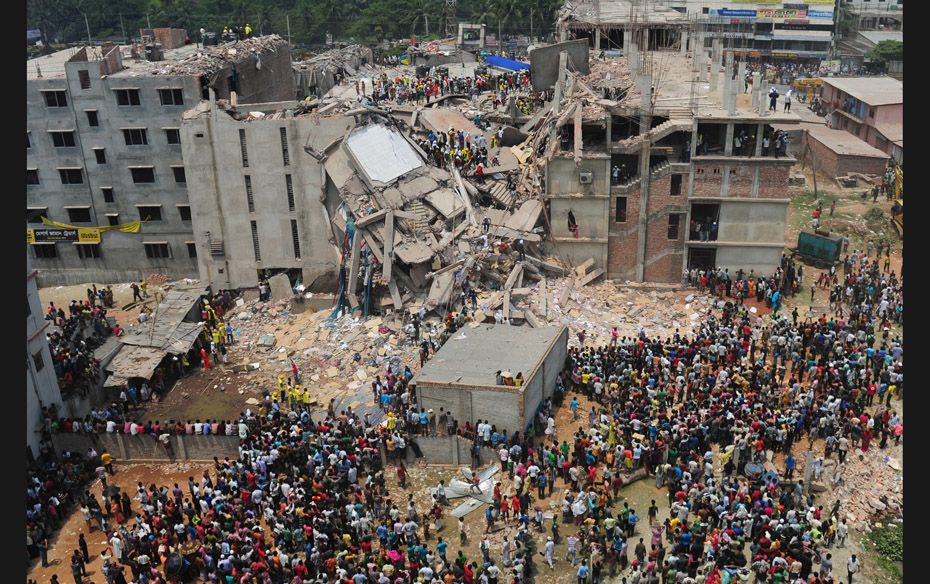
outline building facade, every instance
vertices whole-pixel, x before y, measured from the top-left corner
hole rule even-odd
[[[795,158],[789,154],[776,155],[773,125],[797,125],[800,119],[792,112],[768,111],[766,83],[754,74],[753,94],[742,94],[745,64],[735,68],[731,57],[721,80],[719,60],[697,65],[699,80],[712,90],[690,96],[688,79],[692,62],[674,52],[661,58],[668,68],[660,74],[667,80],[652,99],[653,77],[635,69],[630,73],[641,96],[605,105],[597,115],[589,104],[584,115],[576,115],[573,123],[563,125],[560,149],[547,160],[546,195],[557,255],[576,265],[593,258],[609,279],[674,283],[681,282],[684,269],[717,267],[769,273],[780,264],[789,202],[788,179]]]
[[[322,161],[304,150],[315,145],[322,151],[327,143],[342,137],[354,124],[352,117],[323,119],[307,117],[289,117],[238,120],[212,102],[203,102],[186,115],[180,132],[190,175],[188,186],[193,219],[197,229],[192,238],[195,247],[201,280],[220,288],[254,287],[259,283],[259,271],[290,271],[293,284],[299,280],[309,289],[332,288],[339,263],[326,203],[327,183]],[[297,102],[251,105],[248,110],[272,114],[281,109],[289,112]]]
[[[277,37],[260,37],[228,46],[208,47],[209,59],[195,44],[164,52],[165,60],[147,61],[138,46],[114,46],[63,51],[27,62],[27,228],[42,227],[41,217],[79,227],[112,226],[145,220],[139,232],[105,231],[100,243],[46,243],[29,246],[43,286],[90,282],[111,283],[139,279],[151,273],[163,273],[174,279],[197,276],[197,260],[187,188],[189,173],[185,166],[180,137],[181,114],[213,90],[216,97],[226,99],[235,91],[239,101],[293,99],[295,88],[286,41]]]
[[[26,442],[27,448],[33,457],[38,457],[44,421],[43,409],[54,404],[61,412],[62,399],[45,332],[51,322],[44,319],[43,309],[38,294],[37,281],[38,271],[33,269],[31,256],[27,252],[26,263],[26,280],[27,302],[26,327]]]
[[[903,83],[891,77],[826,77],[821,90],[821,96],[829,110],[829,121],[832,128],[847,131],[877,149],[893,157],[899,164],[903,164]]]
[[[832,50],[835,24],[834,0],[808,0],[795,3],[704,0],[688,0],[672,4],[685,9],[689,17],[697,20],[703,26],[705,47],[710,48],[714,39],[721,39],[724,49],[734,49],[738,58],[760,59],[766,62],[791,61],[806,61],[815,62],[829,58]]]

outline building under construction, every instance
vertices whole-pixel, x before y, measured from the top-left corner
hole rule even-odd
[[[629,9],[631,2],[593,3],[564,6],[559,18],[559,30],[568,39],[581,35],[603,48],[606,39],[623,47],[623,57],[603,59],[594,54],[588,75],[572,74],[571,59],[563,59],[562,81],[556,85],[553,109],[555,140],[548,140],[545,167],[545,195],[556,254],[571,265],[593,258],[609,279],[679,283],[683,269],[721,267],[768,273],[780,264],[789,200],[786,187],[794,158],[778,148],[774,126],[799,124],[797,115],[783,110],[783,99],[769,112],[768,86],[755,72],[747,81],[745,63],[734,64],[734,55],[715,39],[706,52],[702,28],[661,9],[644,15]],[[690,37],[692,50],[683,50],[681,43]]]

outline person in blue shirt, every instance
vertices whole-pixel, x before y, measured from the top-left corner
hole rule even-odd
[[[578,569],[577,574],[578,584],[585,584],[589,574],[590,570],[586,563],[587,562],[582,562]]]
[[[579,404],[579,403],[576,397],[573,397],[572,401],[570,403],[570,407],[572,414],[572,418],[573,420],[577,419],[577,412]]]
[[[440,536],[439,540],[436,546],[437,552],[442,560],[446,562],[446,549],[448,546],[448,542],[444,541]]]
[[[547,482],[547,478],[545,472],[540,472],[537,477],[538,496],[539,500],[545,498],[545,489]]]
[[[379,539],[379,541],[382,546],[386,546],[387,542],[387,538],[388,532],[387,528],[382,524],[376,529],[376,533]]]
[[[785,459],[785,478],[789,479],[792,477],[795,467],[796,460],[793,455],[789,454]]]

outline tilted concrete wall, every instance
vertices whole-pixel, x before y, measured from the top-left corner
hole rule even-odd
[[[103,433],[91,435],[59,433],[52,436],[52,443],[58,453],[68,450],[83,454],[92,445],[99,453],[105,449],[109,451],[117,462],[149,460],[163,461],[176,460],[211,460],[215,456],[221,458],[225,457],[238,458],[239,436],[211,435],[172,435],[170,439],[175,457],[170,459],[162,443],[149,435],[141,435],[134,436],[115,433]]]
[[[183,122],[181,134],[189,169],[188,178],[192,215],[198,228],[195,234],[200,278],[221,288],[252,287],[258,284],[258,270],[269,268],[303,269],[303,285],[313,289],[312,284],[318,280],[335,281],[337,258],[334,246],[330,243],[332,232],[324,205],[325,188],[321,164],[303,149],[311,137],[316,145],[327,136],[332,140],[344,134],[347,122],[322,120],[319,125],[308,119],[257,120],[250,122],[238,122],[221,110]],[[295,257],[290,220],[297,220],[301,258]],[[251,231],[251,221],[256,221],[261,261],[256,261]],[[223,240],[225,256],[211,256],[209,245],[210,241]],[[295,208],[290,212],[286,187],[286,174],[291,176]],[[245,131],[248,167],[243,164],[239,130]],[[281,128],[286,130],[289,164],[284,165]],[[249,210],[245,176],[250,178],[254,204],[253,211]]]

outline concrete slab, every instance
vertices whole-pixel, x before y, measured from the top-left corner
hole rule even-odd
[[[289,300],[293,295],[293,291],[288,277],[286,274],[282,273],[276,275],[269,279],[269,284],[271,288],[271,297],[275,300]]]
[[[397,131],[382,125],[374,124],[359,129],[350,135],[345,145],[351,156],[358,164],[359,170],[365,174],[370,181],[386,184],[411,171],[421,167],[425,164],[406,140]]]

